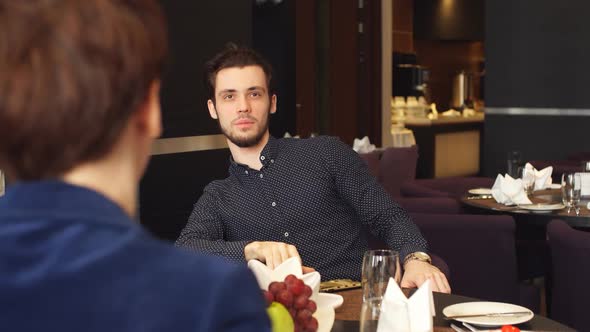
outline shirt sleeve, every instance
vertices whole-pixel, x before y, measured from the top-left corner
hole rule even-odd
[[[225,257],[236,262],[244,262],[244,248],[250,241],[225,241],[223,222],[221,218],[218,214],[218,201],[214,192],[206,187],[203,194],[195,204],[187,223],[176,242],[176,246],[189,248],[189,249]]]
[[[362,223],[366,225],[372,234],[383,241],[392,249],[398,251],[402,260],[407,255],[416,251],[427,251],[427,243],[420,231],[403,208],[395,202],[391,198],[375,177],[371,175],[366,164],[357,153],[338,139],[330,137],[326,142],[328,146],[326,164],[334,179],[336,189],[343,198],[355,211]]]

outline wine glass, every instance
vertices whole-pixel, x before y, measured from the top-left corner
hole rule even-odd
[[[567,207],[567,213],[569,214],[572,209],[575,211],[576,215],[579,215],[580,209],[578,205],[580,201],[581,195],[581,175],[578,173],[564,173],[561,180],[562,200],[563,204]]]

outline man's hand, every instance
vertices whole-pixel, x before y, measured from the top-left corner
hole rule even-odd
[[[445,275],[436,267],[426,262],[415,260],[410,260],[405,264],[404,273],[401,283],[401,287],[410,288],[420,287],[426,280],[431,280],[432,290],[435,291],[445,293],[450,293],[451,290]]]
[[[265,263],[269,268],[273,269],[289,258],[296,257],[301,261],[300,256],[295,246],[286,243],[278,242],[266,242],[254,241],[245,246],[244,250],[245,260],[255,259]]]

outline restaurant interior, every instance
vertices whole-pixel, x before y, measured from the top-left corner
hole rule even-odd
[[[565,208],[537,211],[503,203],[489,188],[502,188],[497,176],[507,174],[519,179],[528,162],[539,172],[551,165],[552,173],[542,179],[558,186],[542,186],[528,194],[533,205],[562,204],[560,185],[563,173],[590,171],[590,139],[590,99],[587,92],[590,85],[590,21],[586,20],[590,5],[586,0],[557,1],[541,0],[218,0],[214,1],[160,1],[167,15],[171,48],[170,66],[163,80],[161,96],[164,132],[154,145],[152,159],[140,187],[140,221],[157,237],[174,242],[203,189],[211,180],[226,178],[230,153],[216,123],[208,115],[202,75],[204,62],[229,42],[250,46],[269,59],[274,69],[274,88],[278,97],[278,112],[271,117],[270,128],[273,137],[334,135],[352,147],[356,139],[367,137],[371,143],[360,146],[360,152],[370,170],[396,201],[406,208],[429,242],[431,251],[445,261],[454,293],[483,300],[506,302],[524,306],[543,316],[576,329],[590,331],[590,319],[577,309],[590,306],[590,292],[583,282],[590,278],[590,269],[584,265],[590,255],[590,236],[584,233],[590,223],[588,197],[581,197],[578,210]]]

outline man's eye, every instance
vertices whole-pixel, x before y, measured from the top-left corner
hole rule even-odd
[[[252,92],[251,95],[253,97],[258,97],[262,95],[258,92]]]
[[[232,95],[226,95],[222,98],[225,100],[230,100],[234,98],[234,96]]]

